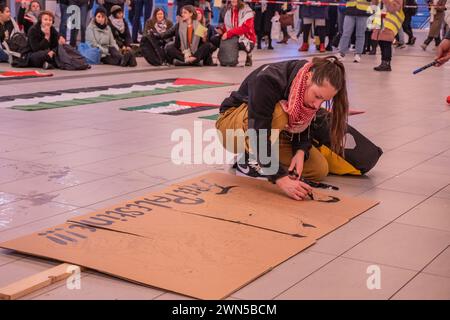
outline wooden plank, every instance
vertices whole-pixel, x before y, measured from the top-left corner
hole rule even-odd
[[[66,279],[72,275],[77,272],[81,272],[83,269],[76,265],[68,264],[69,263],[64,263],[57,266],[18,281],[4,287],[0,289],[0,300],[14,300],[22,297],[59,281]]]

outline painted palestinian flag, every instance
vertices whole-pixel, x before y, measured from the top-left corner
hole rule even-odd
[[[100,86],[61,90],[0,97],[0,107],[6,107],[26,111],[32,111],[84,105],[143,97],[179,92],[213,88],[234,85],[229,83],[206,81],[195,79],[175,78],[152,81],[118,84],[106,86]]]
[[[174,115],[179,115],[214,109],[218,109],[219,105],[215,105],[211,104],[190,102],[180,101],[174,101],[169,101],[141,106],[121,108],[121,110],[131,111],[135,111],[149,113],[157,114]]]
[[[0,71],[0,80],[22,79],[26,78],[47,77],[53,76],[53,74],[51,73],[46,73],[38,71],[30,70],[28,71]]]

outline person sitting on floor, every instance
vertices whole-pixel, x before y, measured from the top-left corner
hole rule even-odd
[[[0,62],[8,62],[9,58],[8,54],[3,49],[2,45],[4,41],[8,41],[15,32],[20,32],[19,28],[17,24],[11,16],[10,8],[4,5],[0,5]]]
[[[212,53],[211,51],[211,56],[212,54],[220,45],[220,36],[216,31],[216,30],[212,25],[208,24],[205,16],[204,13],[203,9],[199,8],[196,8],[197,17],[197,21],[201,23],[201,25],[205,27],[207,30],[207,41],[211,43],[214,47]],[[212,61],[212,56],[211,59]],[[218,64],[213,64],[216,65]]]
[[[329,169],[327,160],[317,148],[312,145],[312,123],[323,102],[332,100],[331,125],[330,130],[331,148],[338,156],[343,154],[348,111],[348,101],[344,66],[335,56],[329,56],[324,58],[315,57],[311,62],[304,60],[292,60],[263,65],[248,75],[238,90],[233,92],[221,104],[219,117],[216,124],[222,144],[231,153],[245,152],[245,158],[237,162],[237,171],[246,176],[257,178],[264,178],[274,183],[286,194],[293,199],[303,200],[311,190],[310,186],[302,181],[300,177],[318,182],[328,175]],[[244,133],[251,129],[255,132],[254,140],[249,133],[241,151],[237,145],[226,141],[231,137],[226,131],[230,130],[236,135],[235,130],[242,130]],[[271,158],[269,163],[263,163],[261,154]],[[278,153],[272,149],[272,144],[278,140]],[[271,136],[271,128],[275,130]]]
[[[204,66],[208,66],[213,65],[211,54],[215,48],[211,43],[207,41],[207,33],[202,25],[197,20],[197,14],[195,8],[191,5],[187,5],[182,8],[181,13],[182,17],[179,23],[163,34],[154,34],[156,39],[166,39],[175,37],[175,41],[172,43],[166,46],[166,52],[169,62],[173,62],[173,64],[177,66],[198,65],[202,60]],[[201,31],[203,35],[198,35]]]
[[[165,32],[173,27],[173,22],[169,19],[167,17],[166,13],[163,8],[156,8],[151,18],[146,21],[143,32],[143,36],[146,36],[155,33],[160,34],[165,33]]]
[[[17,18],[17,20],[18,24],[22,27],[24,32],[27,33],[32,26],[38,22],[38,18],[41,11],[41,6],[39,1],[38,0],[34,0],[30,2],[26,1],[22,1],[21,4]]]
[[[136,64],[136,60],[131,48],[131,36],[128,25],[124,18],[123,10],[120,6],[116,5],[111,8],[111,14],[109,17],[109,25],[115,40],[121,52],[124,56],[129,55],[129,59],[134,60],[128,65],[133,66],[137,65]]]
[[[52,12],[48,11],[42,11],[38,17],[38,22],[29,29],[28,36],[28,42],[31,52],[29,55],[29,66],[46,69],[56,68],[55,60],[57,53],[58,44],[65,44],[65,40],[54,27],[54,16]]]
[[[222,35],[221,40],[229,39],[237,36],[239,39],[238,45],[240,50],[245,51],[247,55],[245,65],[250,67],[252,64],[252,50],[255,48],[256,36],[254,25],[254,13],[250,7],[241,0],[231,0],[231,4],[226,11],[224,17],[224,22],[222,28],[216,30]]]
[[[127,66],[128,61],[126,61],[125,56],[121,54],[110,27],[108,24],[108,20],[106,14],[106,10],[102,7],[98,7],[95,12],[94,18],[92,20],[87,29],[86,40],[89,45],[93,47],[99,48],[101,52],[101,62],[105,64],[114,65]]]

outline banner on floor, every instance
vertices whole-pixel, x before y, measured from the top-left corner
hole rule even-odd
[[[160,288],[201,299],[219,299],[224,298],[311,245],[319,238],[337,228],[378,203],[368,199],[345,197],[339,194],[314,191],[314,200],[294,201],[279,192],[276,186],[266,182],[219,173],[211,173],[169,186],[163,190],[88,214],[72,218],[64,224],[0,244],[2,248],[12,249],[20,252],[79,265],[131,281]]]

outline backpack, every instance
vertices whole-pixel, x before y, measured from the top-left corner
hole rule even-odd
[[[238,64],[239,52],[239,42],[238,44],[239,38],[237,37],[233,37],[231,38],[226,40],[222,40],[220,44],[220,46],[218,54],[218,59],[220,63],[221,66],[235,66]]]
[[[78,46],[78,51],[85,59],[87,63],[92,65],[95,64],[100,64],[101,57],[101,53],[99,48],[95,48],[86,43],[80,43]]]
[[[3,44],[5,51],[8,55],[10,64],[14,67],[28,67],[28,52],[30,51],[30,47],[28,46],[28,42],[27,38],[25,34],[20,32],[16,32],[12,34],[9,40],[4,41]]]
[[[314,120],[311,125],[311,129],[313,140],[313,145],[318,148],[321,153],[325,156],[329,165],[330,172],[334,174],[341,175],[347,174],[354,175],[362,175],[366,173],[375,166],[383,152],[382,149],[377,146],[353,127],[348,124],[345,138],[346,140],[345,148],[343,157],[334,153],[331,149],[330,135],[331,113],[323,109],[319,109]]]
[[[167,59],[166,54],[164,50],[160,45],[158,40],[151,35],[146,36],[142,37],[140,44],[141,53],[142,55],[148,63],[154,66],[160,66],[165,63]]]
[[[85,58],[75,49],[69,45],[65,44],[66,45],[59,45],[55,59],[57,67],[63,70],[85,70],[90,68],[90,65],[87,63]]]

